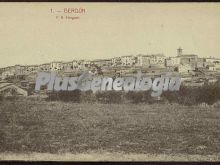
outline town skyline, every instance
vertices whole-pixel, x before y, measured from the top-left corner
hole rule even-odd
[[[176,51],[176,55],[174,56],[167,56],[166,54],[162,53],[144,53],[132,54],[117,56],[112,57],[104,58],[88,59],[90,58],[86,59],[74,58],[71,60],[53,60],[41,63],[27,64],[19,64],[17,63],[13,65],[1,67],[0,65],[0,68],[5,68],[18,65],[25,66],[39,65],[46,64],[54,62],[61,62],[63,63],[75,61],[88,61],[105,60],[112,60],[114,58],[122,57],[127,56],[131,56],[135,57],[139,55],[145,55],[149,56],[154,55],[160,55],[158,54],[164,55],[166,59],[171,58],[169,57],[174,57],[178,56],[177,52],[177,48]],[[197,55],[197,54],[193,53],[185,53],[184,49],[181,47],[178,47],[178,49],[181,48],[183,51],[183,56],[187,54],[187,55],[190,54]],[[198,55],[198,59],[199,58],[211,58],[220,59],[220,57],[211,57],[213,56],[207,57],[201,57]]]

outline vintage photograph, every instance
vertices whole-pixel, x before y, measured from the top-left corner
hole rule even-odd
[[[39,3],[35,2],[25,3],[9,3],[5,2],[0,4],[0,161],[11,160],[34,161],[220,161],[220,12],[220,3],[89,3],[54,3]]]

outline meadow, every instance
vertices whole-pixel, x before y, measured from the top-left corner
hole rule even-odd
[[[79,103],[55,101],[47,101],[43,100],[39,101],[32,99],[27,99],[23,100],[5,100],[0,102],[0,154],[15,153],[39,153],[62,154],[69,153],[73,154],[96,153],[102,152],[111,153],[138,154],[162,154],[171,155],[175,154],[192,155],[202,155],[200,156],[214,155],[218,157],[214,159],[220,160],[220,111],[219,107],[204,105],[206,106],[187,106],[176,104],[161,104],[157,103],[153,104],[133,104],[129,103],[125,104],[115,104],[87,103]]]

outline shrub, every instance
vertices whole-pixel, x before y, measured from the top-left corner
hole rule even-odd
[[[130,102],[136,104],[144,102],[144,92],[141,91],[137,92],[133,91],[129,91],[128,94],[127,92],[125,96],[127,100],[128,99],[130,101],[132,101]]]
[[[123,95],[121,91],[107,91],[103,92],[97,92],[96,94],[96,98],[98,102],[105,103],[105,104],[108,103],[122,103],[123,99]]]
[[[58,101],[71,102],[69,101],[74,102],[80,102],[81,91],[79,90],[76,90],[72,91],[64,91],[54,92],[56,91],[50,92],[49,91],[48,96],[47,100],[52,101]]]
[[[216,84],[211,84],[213,85],[206,85],[201,88],[197,91],[198,96],[197,98],[197,102],[201,103],[204,102],[210,105],[220,100],[220,86]]]
[[[151,104],[159,101],[158,100],[158,99],[154,97],[151,96],[152,91],[130,91],[125,95],[126,99],[127,99],[132,103],[136,104],[141,103],[146,103]]]
[[[163,92],[162,97],[172,103],[177,103],[185,105],[197,105],[203,103],[212,104],[219,100],[220,100],[220,86],[218,85],[205,85],[201,87],[191,87],[181,86],[180,91],[170,92],[169,91]]]
[[[82,91],[78,90],[72,91],[68,91],[52,92],[48,93],[48,97],[47,100],[54,101],[58,100],[59,101],[83,102],[87,103],[91,103],[98,102],[106,104],[111,103],[126,103],[128,102],[136,104],[141,103],[149,103],[147,104],[162,102],[166,101],[164,102],[176,103],[184,105],[197,105],[203,103],[205,103],[210,105],[220,100],[220,85],[216,84],[212,84],[214,85],[205,85],[201,87],[193,87],[181,86],[179,91],[163,91],[159,101],[155,98],[151,96],[152,91],[131,91],[127,92],[121,91],[102,91],[95,93],[91,91]],[[0,99],[1,101],[1,96]]]

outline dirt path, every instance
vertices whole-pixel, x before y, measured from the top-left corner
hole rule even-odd
[[[196,155],[176,154],[172,155],[162,154],[129,154],[119,153],[99,152],[91,152],[89,153],[73,154],[69,153],[63,154],[59,154],[39,153],[24,154],[6,153],[1,153],[0,156],[0,160],[22,160],[41,161],[92,161],[219,161],[220,159],[220,154],[218,155]]]

